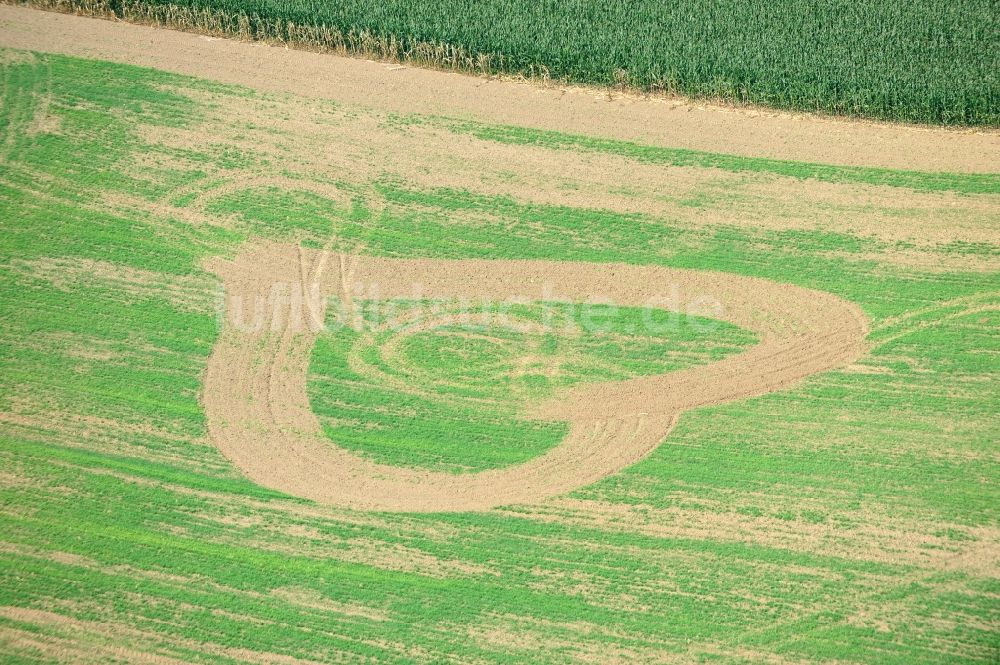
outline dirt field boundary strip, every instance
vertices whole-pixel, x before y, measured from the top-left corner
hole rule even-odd
[[[225,294],[223,327],[205,370],[202,400],[212,441],[243,473],[262,486],[319,502],[360,509],[395,511],[465,511],[538,501],[595,481],[640,460],[662,442],[682,411],[777,391],[807,376],[852,362],[863,355],[868,323],[858,307],[829,294],[761,279],[711,272],[618,264],[524,261],[398,259],[339,255],[275,243],[253,246],[231,261],[214,260],[208,267],[223,279]],[[310,407],[305,383],[311,350],[326,315],[326,295],[350,303],[352,285],[369,284],[386,300],[411,298],[416,284],[426,298],[479,301],[529,297],[550,284],[554,299],[578,302],[587,300],[679,311],[679,303],[712,300],[720,305],[715,318],[752,330],[760,342],[748,351],[702,366],[661,375],[575,387],[531,408],[526,416],[569,422],[568,436],[547,453],[520,465],[468,474],[453,474],[376,464],[327,441]],[[289,285],[290,298],[275,299],[274,285]]]
[[[603,94],[591,89],[540,86],[536,84],[484,78],[216,38],[162,29],[34,10],[0,3],[0,46],[112,61],[149,67],[267,91],[327,99],[389,112],[452,116],[492,123],[566,132],[666,147],[824,164],[963,173],[991,173],[1000,170],[1000,131],[927,128],[698,104],[679,100]]]

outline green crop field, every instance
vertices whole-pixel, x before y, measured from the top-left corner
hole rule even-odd
[[[851,0],[737,0],[606,2],[587,0],[531,2],[505,0],[416,2],[404,0],[351,0],[332,2],[305,0],[25,0],[30,5],[259,40],[267,40],[489,74],[507,74],[686,95],[738,103],[907,122],[958,125],[1000,125],[1000,21],[995,3],[988,0],[963,0],[959,2]]]
[[[0,662],[312,663],[407,662],[995,663],[1000,651],[1000,174],[936,173],[815,164],[678,150],[438,116],[405,115],[230,86],[128,65],[0,49]],[[684,412],[658,448],[621,471],[542,501],[467,512],[378,512],[323,505],[254,484],[212,443],[202,403],[203,375],[220,331],[221,285],[210,263],[266,241],[392,258],[574,261],[718,271],[828,292],[861,308],[869,328],[859,360],[762,395]],[[375,324],[327,329],[311,351],[306,389],[328,443],[382,464],[459,475],[522,463],[551,449],[565,433],[564,423],[526,416],[526,405],[566,388],[700,367],[756,345],[755,333],[706,314],[644,330],[639,309],[597,310],[607,327],[579,332],[585,311],[573,305],[557,309],[551,330],[536,328],[547,308],[521,302],[505,314],[526,325],[440,323],[398,339]],[[656,48],[622,52],[577,31],[541,39],[512,11],[497,25],[540,50],[509,53],[512,70],[545,61],[553,75],[596,81],[622,66],[635,83],[778,104],[931,121],[995,121],[996,101],[977,79],[989,62],[965,58],[989,33],[984,3],[960,3],[932,16],[929,3],[872,5],[891,33],[915,30],[942,50],[918,54],[905,39],[884,50],[834,40],[865,12],[836,12],[832,2],[790,24],[786,6],[739,6],[723,25],[703,20],[731,2],[683,12],[642,3],[632,10],[617,4],[608,21],[647,27],[658,10],[733,36],[746,19],[788,36],[835,15],[831,44],[807,53],[802,80],[781,83],[781,61],[738,73],[721,60],[670,67]],[[477,31],[501,6],[487,2],[476,15],[444,8],[447,29],[413,36],[493,54],[496,36]],[[362,2],[340,5],[344,25],[391,33],[430,19],[428,6],[386,5],[376,24],[354,23]],[[856,84],[885,96],[862,98],[838,79],[847,55],[869,63]],[[961,55],[940,64],[924,90],[907,78],[943,53]],[[295,20],[298,6],[261,3],[260,11]],[[400,316],[423,301],[382,298]],[[975,24],[968,42],[947,35]],[[694,36],[665,53],[685,53]],[[656,36],[668,44],[681,27]]]
[[[451,324],[404,337],[399,351],[384,371],[403,380],[397,385],[385,385],[383,375],[373,377],[360,374],[345,361],[361,333],[346,327],[334,329],[313,350],[312,405],[330,439],[341,446],[360,451],[386,463],[427,466],[464,471],[500,467],[530,460],[560,441],[566,433],[561,423],[519,421],[517,415],[530,401],[544,399],[557,390],[585,381],[619,380],[645,374],[659,374],[719,359],[754,341],[753,336],[732,325],[702,333],[694,320],[683,320],[674,331],[663,322],[654,335],[629,333],[642,329],[642,313],[637,309],[605,313],[613,328],[590,332],[580,325],[582,307],[576,304],[569,313],[560,309],[552,313],[552,331],[526,331],[479,323],[482,306],[468,312],[473,326]],[[513,321],[542,322],[545,308],[536,303],[515,306],[508,314]],[[379,332],[366,352],[373,354],[394,335],[392,330]],[[412,383],[434,388],[416,396],[406,388]],[[396,307],[401,317],[416,304],[403,302]],[[574,324],[581,334],[570,337],[559,333]],[[386,361],[377,354],[371,362],[384,365]]]

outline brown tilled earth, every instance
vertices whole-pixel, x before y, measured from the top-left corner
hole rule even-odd
[[[184,207],[170,207],[116,194],[107,202],[110,206],[176,216],[192,223],[220,223],[219,215],[204,215],[203,205],[226,194],[270,187],[307,192],[346,205],[349,196],[336,185],[316,179],[316,173],[327,179],[367,186],[374,180],[398,180],[423,188],[452,188],[489,196],[507,196],[522,204],[547,205],[640,214],[671,220],[691,228],[746,227],[771,230],[823,230],[874,238],[889,243],[904,241],[908,249],[885,252],[872,259],[897,266],[951,270],[992,270],[1000,267],[1000,257],[946,256],[937,251],[937,244],[955,241],[978,243],[995,240],[992,220],[996,214],[993,202],[950,192],[913,192],[890,187],[794,180],[789,178],[749,179],[741,173],[640,163],[612,154],[590,154],[532,146],[510,145],[454,133],[432,123],[395,126],[382,113],[360,114],[291,97],[248,99],[184,90],[184,94],[203,102],[209,118],[192,128],[158,128],[146,138],[154,145],[181,150],[221,144],[263,155],[283,166],[286,176],[231,170],[171,191],[171,197],[194,196]],[[137,157],[136,170],[171,167],[170,157]],[[452,211],[455,222],[490,222],[488,212]],[[230,122],[232,118],[252,118],[257,131],[250,133]]]
[[[623,265],[562,262],[393,259],[341,255],[279,244],[265,244],[244,252],[232,262],[218,260],[210,267],[224,282],[226,298],[225,322],[206,369],[203,398],[211,439],[247,476],[262,485],[321,502],[362,509],[411,511],[480,510],[500,505],[535,502],[597,480],[641,459],[662,441],[682,411],[775,391],[811,374],[850,363],[861,356],[868,323],[858,307],[825,293],[764,280],[721,273]],[[450,301],[540,299],[546,285],[558,299],[656,307],[684,314],[686,304],[711,302],[715,317],[753,331],[760,341],[751,350],[711,364],[669,374],[574,388],[530,409],[529,416],[569,422],[567,438],[544,455],[520,465],[471,474],[455,475],[377,464],[328,444],[308,401],[306,379],[312,345],[325,320],[325,296],[335,295],[349,304],[353,286],[370,285],[388,300],[410,297],[418,288],[423,297]],[[287,288],[287,297],[273,298],[275,284]]]

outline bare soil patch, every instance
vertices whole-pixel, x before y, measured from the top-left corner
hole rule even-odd
[[[247,250],[233,261],[215,261],[210,268],[224,280],[226,319],[206,368],[202,398],[211,439],[235,465],[258,484],[320,502],[362,509],[409,511],[483,510],[500,505],[535,502],[597,480],[643,458],[663,440],[682,411],[776,391],[813,373],[851,363],[862,355],[867,323],[859,308],[829,294],[764,280],[721,273],[628,265],[513,261],[398,259],[337,255],[272,242]],[[325,438],[309,404],[305,383],[310,351],[325,318],[325,299],[295,298],[294,293],[336,295],[349,302],[351,284],[375,284],[383,299],[412,297],[416,284],[426,298],[504,301],[542,293],[543,284],[553,285],[553,298],[580,302],[588,299],[628,306],[653,306],[673,311],[699,297],[708,297],[722,305],[715,317],[756,332],[760,342],[748,351],[711,364],[662,375],[575,387],[531,408],[528,416],[569,422],[568,437],[548,452],[524,464],[476,473],[457,475],[377,464],[334,446]],[[274,284],[291,286],[289,299],[274,298]],[[250,306],[256,308],[257,326],[248,317]]]
[[[206,211],[206,205],[224,195],[270,188],[304,192],[346,206],[346,195],[331,180],[365,189],[378,180],[397,181],[420,190],[451,189],[492,197],[506,197],[525,205],[557,206],[643,215],[687,228],[739,227],[758,232],[789,230],[819,230],[856,235],[886,243],[905,241],[915,254],[906,260],[915,268],[939,269],[940,242],[991,243],[995,242],[996,197],[945,192],[914,192],[900,188],[775,177],[761,178],[720,170],[645,163],[617,155],[508,144],[451,132],[433,123],[395,127],[387,115],[327,107],[312,100],[289,96],[251,99],[224,94],[182,90],[205,108],[206,117],[186,127],[138,127],[139,136],[151,145],[178,152],[218,145],[235,148],[282,167],[280,176],[271,169],[242,168],[211,171],[202,179],[179,186],[157,203],[119,193],[105,194],[105,203],[124,212],[140,209],[158,217],[173,217],[192,224],[230,225],[233,219]],[[457,223],[488,223],[489,211],[449,211],[449,219]],[[984,262],[964,261],[964,255],[958,262],[960,269],[988,269]],[[232,125],[232,117],[253,118],[254,130]],[[177,160],[171,165],[178,170],[207,167]],[[370,196],[368,206],[393,206]],[[135,169],[141,171],[151,166],[138,158]]]

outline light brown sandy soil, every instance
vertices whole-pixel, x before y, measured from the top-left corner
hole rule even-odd
[[[204,37],[178,32],[44,12],[4,5],[0,7],[0,44],[4,46],[125,62],[267,90],[368,106],[377,110],[470,117],[493,123],[508,124],[618,138],[652,144],[734,154],[836,164],[963,172],[992,172],[1000,169],[1000,133],[993,131],[955,131],[852,121],[625,96],[608,99],[608,95],[591,90],[544,87],[511,81],[490,80],[454,74]]]
[[[182,208],[114,194],[106,203],[123,209],[138,208],[157,216],[173,216],[191,223],[220,223],[226,220],[204,213],[204,205],[228,193],[276,186],[287,191],[303,190],[334,202],[345,202],[347,196],[331,184],[315,181],[321,177],[368,187],[373,180],[388,179],[425,189],[448,188],[489,196],[509,197],[520,203],[642,214],[692,228],[731,226],[757,230],[818,229],[875,238],[888,244],[903,240],[914,248],[907,252],[883,253],[877,260],[916,267],[963,270],[994,268],[1000,260],[942,255],[935,244],[956,241],[974,243],[995,241],[996,202],[989,196],[970,196],[949,192],[914,192],[898,188],[806,181],[790,178],[750,178],[744,173],[640,163],[621,156],[506,144],[453,133],[432,123],[394,127],[384,115],[323,108],[301,98],[249,99],[217,94],[200,94],[184,89],[181,94],[194,97],[208,113],[202,122],[186,128],[147,128],[139,131],[151,145],[182,149],[223,143],[280,164],[296,179],[250,171],[218,173],[176,189],[166,199],[197,195]],[[161,165],[183,169],[169,157],[145,155],[135,159],[137,172]],[[449,219],[466,223],[489,222],[489,211],[449,211]],[[254,118],[255,132],[232,126],[232,117]]]
[[[362,509],[421,511],[472,510],[536,501],[600,479],[642,458],[660,443],[683,410],[768,393],[811,374],[849,363],[861,356],[867,323],[859,308],[828,294],[760,279],[718,273],[630,265],[532,261],[412,260],[338,255],[270,242],[244,252],[232,262],[217,260],[210,267],[224,282],[226,302],[223,327],[207,365],[202,398],[212,441],[248,476],[261,485],[320,502]],[[550,298],[574,301],[589,300],[678,311],[698,298],[707,297],[721,305],[714,316],[757,333],[760,342],[750,350],[709,365],[668,374],[574,388],[530,409],[528,416],[569,422],[569,433],[559,445],[529,462],[501,469],[458,475],[376,464],[328,443],[310,407],[305,385],[311,348],[325,318],[323,293],[350,302],[350,286],[359,282],[385,299],[413,297],[416,284],[423,298],[503,302],[513,297],[542,300],[545,284],[552,287]],[[275,284],[290,288],[288,299],[272,297]]]

